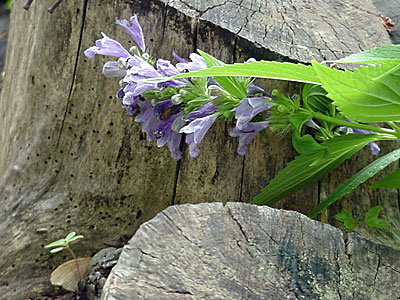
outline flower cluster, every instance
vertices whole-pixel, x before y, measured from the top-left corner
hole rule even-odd
[[[195,71],[207,68],[205,61],[199,54],[191,53],[189,62],[172,52],[178,62],[175,66],[169,61],[161,58],[156,60],[147,53],[142,29],[135,15],[128,20],[117,20],[115,23],[123,27],[137,45],[133,47],[128,51],[118,42],[101,33],[103,37],[95,42],[95,46],[88,48],[85,52],[86,57],[93,59],[96,54],[117,57],[116,61],[107,61],[103,68],[103,75],[110,77],[120,77],[120,87],[116,95],[129,115],[136,115],[134,121],[142,123],[142,130],[146,135],[149,142],[156,141],[158,148],[167,145],[174,160],[179,160],[182,156],[180,149],[182,138],[185,133],[185,141],[189,146],[189,154],[193,159],[200,154],[199,144],[216,120],[221,119],[228,121],[236,119],[236,126],[230,131],[230,136],[239,138],[238,155],[245,155],[247,151],[247,145],[251,142],[255,135],[268,126],[269,122],[265,120],[255,122],[254,117],[266,112],[273,104],[261,88],[255,86],[248,81],[247,87],[247,96],[240,99],[229,94],[211,78],[196,78],[191,80],[181,79],[157,83],[148,79],[154,78],[171,77],[186,71]]]

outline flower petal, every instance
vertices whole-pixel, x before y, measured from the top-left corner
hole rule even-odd
[[[145,51],[145,44],[143,32],[136,15],[135,15],[130,18],[130,22],[126,20],[123,20],[117,19],[115,23],[121,26],[125,29],[142,51]]]

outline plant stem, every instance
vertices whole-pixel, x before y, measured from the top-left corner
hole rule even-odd
[[[30,7],[33,1],[34,0],[28,0],[24,6],[23,8],[26,10],[29,10]]]
[[[388,124],[388,125],[394,129],[398,136],[400,136],[400,127],[395,124],[396,123],[391,121],[386,123]]]
[[[53,13],[56,8],[61,4],[61,2],[65,1],[63,0],[56,0],[58,1],[54,2],[50,8],[48,8],[48,11],[51,13]]]
[[[74,260],[76,264],[78,279],[82,278],[81,277],[81,275],[78,262],[77,263],[77,259],[74,253],[70,247],[69,248],[69,244],[67,244],[66,247],[69,251],[73,257]]]
[[[362,124],[349,122],[349,121],[342,120],[324,115],[319,113],[313,112],[309,112],[313,118],[314,118],[322,120],[339,125],[348,127],[353,128],[361,129],[371,131],[377,133],[383,133],[392,135],[398,137],[395,133],[395,130],[369,125]]]

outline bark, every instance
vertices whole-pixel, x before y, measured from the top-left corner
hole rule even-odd
[[[368,241],[352,233],[345,240],[340,230],[329,225],[314,221],[299,213],[239,203],[228,203],[224,206],[220,203],[202,203],[204,204],[173,206],[168,208],[150,221],[143,224],[122,252],[119,260],[107,280],[103,290],[102,300],[157,299],[221,299],[245,299],[250,300],[273,299],[317,299],[321,300],[346,299],[397,299],[400,286],[400,252]]]
[[[83,56],[83,51],[92,45],[102,31],[130,47],[129,36],[114,24],[115,18],[129,18],[134,11],[143,27],[149,52],[156,57],[171,58],[172,49],[184,57],[199,47],[226,62],[242,61],[250,57],[308,62],[312,59],[328,59],[389,43],[389,38],[379,19],[363,10],[356,10],[357,5],[374,12],[371,2],[357,1],[350,5],[336,1],[329,6],[322,0],[309,5],[299,1],[291,4],[214,1],[139,1],[92,0],[64,1],[51,15],[47,11],[53,0],[34,1],[29,11],[22,10],[25,0],[14,0],[13,5],[4,83],[0,105],[1,132],[0,137],[0,202],[0,270],[0,299],[18,299],[53,292],[48,280],[52,269],[70,258],[62,255],[50,255],[43,245],[61,238],[73,230],[87,237],[74,246],[78,256],[86,258],[105,246],[120,246],[126,243],[140,225],[171,204],[177,203],[215,201],[248,201],[294,156],[289,137],[282,140],[272,135],[268,144],[258,138],[252,145],[248,156],[242,159],[236,155],[237,142],[227,135],[228,127],[218,123],[201,144],[201,156],[194,161],[186,156],[180,163],[173,162],[167,149],[159,149],[145,140],[139,125],[126,115],[114,97],[119,82],[104,77],[101,73],[102,65],[109,59],[100,57],[90,61]],[[322,191],[315,185],[282,202],[281,206],[307,212],[317,203]],[[393,209],[393,219],[398,219],[397,193],[383,193],[378,203],[388,202]],[[267,88],[278,87],[285,93],[299,92],[299,85],[270,81],[264,84]],[[370,159],[367,150],[357,161]],[[400,228],[392,221],[392,232]],[[349,175],[334,173],[339,178]],[[367,197],[375,194],[365,190]]]

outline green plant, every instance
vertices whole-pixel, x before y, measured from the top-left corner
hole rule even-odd
[[[46,248],[55,248],[50,250],[50,253],[54,253],[59,252],[65,249],[69,251],[73,258],[76,262],[77,270],[78,277],[80,278],[81,276],[78,263],[76,260],[77,259],[75,254],[71,248],[70,245],[71,241],[72,242],[85,237],[82,235],[76,235],[76,232],[70,232],[65,238],[55,241],[49,244],[44,246]]]
[[[4,5],[6,9],[11,9],[12,4],[12,0],[7,0]]]
[[[386,228],[390,225],[383,219],[378,218],[379,213],[383,208],[380,206],[372,206],[366,214],[363,221],[358,220],[357,218],[353,218],[352,213],[343,208],[340,214],[335,215],[335,219],[344,223],[344,226],[351,232],[357,227],[363,224],[370,226],[368,227],[381,228]]]
[[[284,97],[277,91],[272,92],[278,99],[269,111],[270,128],[290,128],[293,132],[292,138],[294,147],[299,155],[291,162],[253,199],[252,204],[270,205],[306,186],[320,179],[366,145],[383,140],[400,141],[400,127],[395,123],[400,121],[400,45],[387,45],[347,57],[335,63],[355,63],[360,65],[352,71],[331,68],[315,61],[310,65],[264,61],[227,65],[213,65],[207,62],[216,59],[199,51],[210,68],[171,77],[172,79],[195,77],[212,76],[229,94],[238,94],[237,86],[225,84],[222,79],[234,76],[267,78],[301,82],[305,83],[301,101]],[[319,204],[309,216],[315,217],[330,205],[392,163],[400,159],[400,148],[376,160],[352,177]],[[396,171],[387,178],[371,187],[398,187],[400,180],[400,172]],[[304,125],[311,121],[314,135],[304,134]],[[385,127],[362,123],[385,122]],[[338,131],[343,128],[351,129],[351,133],[342,134]]]

